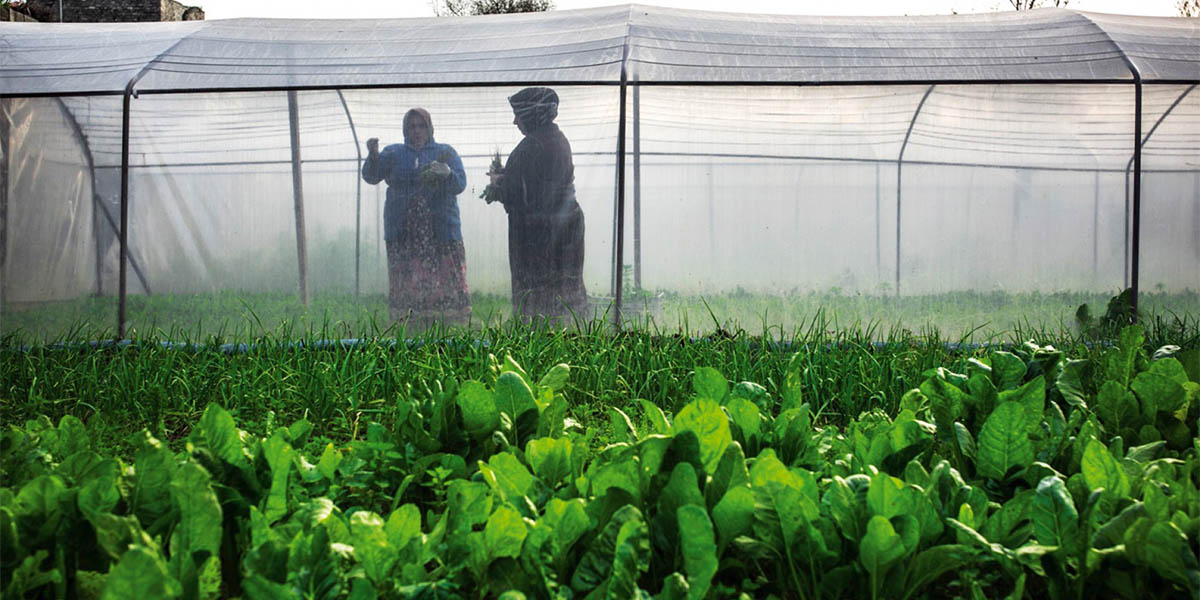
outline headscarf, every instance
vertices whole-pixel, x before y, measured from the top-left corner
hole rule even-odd
[[[535,130],[552,123],[557,116],[559,99],[554,89],[543,87],[530,87],[522,90],[508,99],[517,120],[529,130]]]
[[[411,117],[416,116],[423,119],[428,128],[430,142],[433,140],[434,133],[434,129],[430,114],[428,111],[422,108],[412,108],[406,112],[402,121],[402,126],[408,122]],[[408,136],[406,131],[404,135],[406,143],[408,142]]]

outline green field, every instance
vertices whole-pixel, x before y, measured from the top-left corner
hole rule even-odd
[[[740,328],[720,315],[739,299],[733,296],[700,302],[701,322],[671,329],[655,327],[678,299],[664,297],[619,334],[599,323],[560,329],[508,321],[502,301],[470,328],[399,331],[370,321],[383,307],[320,297],[306,313],[285,296],[248,305],[235,298],[147,298],[131,311],[135,339],[125,345],[28,344],[33,336],[11,335],[0,355],[0,588],[4,598],[691,598],[1187,598],[1200,593],[1200,437],[1200,326],[1191,314],[1157,312],[1128,328],[1098,300],[1091,327],[1029,319],[981,344],[960,344],[967,337],[814,311],[790,329]],[[77,325],[51,340],[107,339],[101,327]],[[975,298],[974,310],[1014,304],[1012,297]],[[44,314],[46,332],[57,325],[44,307],[23,314],[25,324]],[[879,309],[883,299],[854,299],[865,312]],[[142,326],[147,313],[181,325]],[[766,305],[769,314],[801,303]],[[205,315],[236,315],[217,324]]]
[[[622,311],[624,326],[664,334],[705,335],[718,331],[744,331],[782,341],[810,331],[816,323],[835,330],[860,329],[878,340],[902,331],[921,333],[936,330],[947,339],[977,343],[1009,339],[1014,332],[1037,331],[1066,335],[1076,332],[1075,312],[1083,303],[1102,313],[1110,296],[1099,294],[978,293],[966,292],[925,296],[877,296],[818,293],[779,295],[733,293],[703,296],[642,292],[627,294]],[[383,295],[317,294],[306,307],[292,294],[247,294],[228,292],[203,295],[128,296],[126,337],[203,342],[215,337],[228,342],[248,342],[256,339],[412,337],[422,331],[389,322]],[[116,335],[117,305],[115,298],[83,298],[35,305],[6,305],[0,317],[0,333],[14,343],[111,339]],[[1200,293],[1142,293],[1140,307],[1144,320],[1172,320],[1200,314]],[[506,297],[476,293],[472,299],[473,318],[468,327],[476,331],[511,320],[511,304]],[[584,328],[614,320],[611,299],[595,298],[589,315],[576,315]]]

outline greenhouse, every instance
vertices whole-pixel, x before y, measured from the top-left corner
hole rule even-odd
[[[383,20],[228,20],[149,24],[0,24],[0,152],[0,332],[44,340],[144,335],[157,331],[195,336],[325,328],[332,337],[359,337],[389,326],[384,208],[387,185],[362,178],[368,139],[401,144],[403,116],[412,107],[428,110],[437,141],[455,148],[467,183],[457,199],[473,323],[512,317],[509,224],[503,207],[486,201],[489,164],[522,141],[508,99],[525,87],[551,87],[559,96],[557,123],[571,145],[576,199],[585,218],[583,281],[589,301],[574,317],[672,331],[702,331],[730,325],[785,333],[821,313],[847,321],[959,331],[1017,323],[1070,324],[1077,307],[1131,289],[1143,314],[1200,314],[1200,20],[1119,16],[1055,9],[978,15],[854,18],[714,13],[635,5],[521,15]]]

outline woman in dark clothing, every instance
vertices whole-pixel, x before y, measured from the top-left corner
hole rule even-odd
[[[551,88],[534,87],[522,90],[508,99],[515,115],[514,123],[525,137],[510,154],[502,172],[490,176],[508,215],[509,258],[512,281],[514,313],[524,318],[545,317],[586,316],[587,296],[582,277],[584,257],[584,217],[575,197],[573,165],[570,144],[553,120],[557,117],[558,96]]]
[[[366,140],[368,155],[362,167],[362,178],[371,185],[385,180],[388,186],[384,211],[384,236],[387,254],[389,287],[388,304],[392,321],[412,318],[409,324],[420,330],[437,321],[465,322],[471,313],[465,271],[465,253],[456,196],[465,189],[466,181],[460,158],[452,146],[435,142],[430,114],[423,109],[413,108],[406,113],[403,121],[404,143],[388,145],[380,152],[377,137]]]

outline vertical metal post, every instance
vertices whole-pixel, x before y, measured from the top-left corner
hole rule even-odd
[[[124,339],[127,308],[127,281],[129,201],[129,154],[130,132],[130,118],[133,81],[127,86],[123,99],[121,155],[120,212],[119,235],[119,245],[118,320],[117,339]]]
[[[1124,193],[1124,231],[1123,242],[1124,246],[1123,259],[1123,288],[1130,288],[1130,207],[1131,203],[1130,192],[1130,178],[1132,167],[1132,159],[1125,172]]]
[[[620,331],[622,324],[621,315],[623,288],[623,277],[624,243],[625,186],[626,160],[625,150],[626,138],[627,86],[627,77],[625,68],[623,63],[620,79],[620,99],[618,133],[617,182],[618,193],[617,202],[616,237],[616,276],[614,312],[614,328]]]
[[[1139,76],[1135,83],[1135,135],[1133,182],[1133,203],[1131,253],[1130,284],[1132,291],[1132,306],[1133,318],[1137,320],[1139,297],[1140,236],[1141,212],[1141,194],[1142,128],[1143,105],[1142,98],[1142,84]]]
[[[632,116],[632,127],[633,139],[632,143],[633,161],[633,234],[634,256],[634,275],[633,282],[635,290],[640,290],[642,286],[641,219],[641,195],[640,132],[640,87],[635,80],[632,90],[633,111]]]
[[[302,175],[297,94],[294,90],[287,91],[291,152],[292,172],[299,278],[299,290],[301,301],[304,305],[309,305],[309,295],[307,283],[307,258],[302,179]]]

